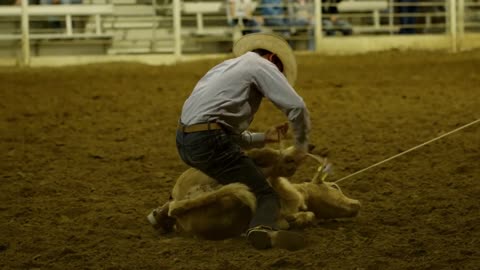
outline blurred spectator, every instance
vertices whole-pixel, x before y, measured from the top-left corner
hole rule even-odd
[[[315,50],[314,25],[314,4],[312,0],[290,0],[293,2],[289,5],[290,21],[291,26],[302,27],[308,31],[309,39],[308,50]],[[337,30],[344,35],[352,35],[352,27],[348,21],[339,18],[334,14],[338,14],[337,4],[342,0],[336,0],[329,2],[327,0],[322,6],[322,11],[324,14],[322,17],[322,26],[324,33],[328,36],[335,35]]]
[[[339,18],[337,14],[339,13],[337,6],[342,0],[322,0],[322,26],[324,31],[327,36],[335,35],[337,31],[342,33],[344,35],[350,35],[353,33],[351,24],[347,20]]]
[[[323,30],[327,36],[331,36],[336,34],[336,31],[340,32],[344,35],[351,35],[353,31],[350,23],[346,20],[337,17],[338,12],[337,4],[342,0],[323,0],[322,7],[322,26]],[[293,0],[291,14],[293,14],[291,24],[294,26],[305,26],[305,27],[314,25],[314,8],[313,1],[309,0]],[[312,33],[313,36],[313,30]]]
[[[412,34],[416,33],[416,30],[414,26],[416,23],[416,17],[413,16],[409,13],[413,13],[417,12],[418,7],[417,6],[417,0],[396,0],[399,5],[397,8],[397,12],[400,13],[399,24],[400,22],[401,27],[399,31],[400,34]],[[408,5],[408,4],[412,4],[413,5]]]
[[[227,0],[227,17],[229,17],[231,21],[231,26],[239,26],[246,28],[241,30],[243,35],[261,31],[258,29],[259,25],[253,16],[253,8],[251,0]]]
[[[264,19],[264,25],[276,28],[273,30],[281,32],[285,36],[289,36],[289,24],[288,20],[285,16],[286,12],[286,6],[282,0],[261,0],[260,2],[261,6],[260,10],[262,15]]]
[[[312,25],[313,19],[313,6],[310,0],[291,0],[291,2],[289,6],[289,12],[292,23],[290,24],[294,25],[303,26],[307,26]]]
[[[308,50],[315,50],[314,37],[314,33],[313,29],[314,23],[314,12],[313,2],[309,0],[291,0],[291,2],[289,5],[289,11],[290,25],[294,27],[298,27],[301,29],[294,29],[298,32],[307,32],[309,38],[308,41]]]

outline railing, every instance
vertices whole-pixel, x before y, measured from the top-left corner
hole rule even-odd
[[[103,31],[102,18],[113,13],[113,5],[50,5],[46,6],[35,5],[29,6],[27,1],[22,1],[21,6],[5,6],[0,8],[0,23],[2,26],[0,29],[0,41],[5,42],[13,42],[14,47],[20,40],[22,45],[21,62],[24,65],[29,65],[30,59],[31,41],[86,39],[92,40],[105,39],[111,39],[111,36]],[[77,27],[77,22],[83,24],[93,17],[93,27],[92,31],[86,31],[85,27]],[[36,27],[40,24],[50,24],[51,27]]]
[[[102,16],[113,14],[113,5],[53,5],[51,6],[30,6],[24,9],[20,6],[12,6],[0,8],[0,17],[20,17],[26,15],[29,19],[28,27],[29,39],[60,38],[87,37],[101,37],[105,36],[102,27]],[[46,18],[58,17],[52,19],[58,22],[62,21],[64,23],[64,27],[59,27],[55,29],[55,31],[48,33],[31,33],[30,28],[30,23],[36,21],[34,17],[37,17],[37,21],[45,21]],[[73,30],[74,20],[76,16],[80,17],[93,16],[94,20],[95,29],[93,33],[79,32],[75,34]],[[23,34],[19,31],[18,33],[4,34],[0,35],[0,40],[21,39]]]
[[[470,0],[432,0],[427,2],[423,1],[406,0],[402,1],[384,0],[363,1],[343,0],[338,6],[339,13],[335,15],[337,21],[342,20],[348,22],[351,26],[351,36],[371,36],[442,35],[451,39],[451,47],[453,51],[458,50],[457,45],[464,32],[480,32],[479,22],[474,19],[480,20],[480,3]],[[181,42],[199,36],[209,36],[211,41],[221,41],[230,36],[234,41],[237,29],[225,27],[231,34],[226,36],[216,27],[206,27],[210,21],[227,20],[225,16],[225,3],[221,1],[198,4],[173,0],[170,6],[182,22],[182,26],[188,23],[188,19],[196,22],[196,27],[186,27],[193,31],[188,35],[184,35],[181,25],[173,32],[177,33],[176,54],[181,55]],[[317,45],[328,37],[325,21],[328,21],[330,15],[322,14],[321,0],[314,0],[307,4],[309,10],[313,11],[314,18],[310,23],[290,26],[287,32],[283,26],[261,26],[261,31],[272,31],[282,34],[294,44],[305,43],[314,40]],[[267,5],[257,5],[257,15],[261,15],[264,20],[274,17],[258,13],[258,9]],[[281,18],[287,21],[292,19],[292,15],[286,12]],[[334,31],[333,37],[337,38],[342,36],[341,31]],[[241,26],[243,30],[256,30],[250,27]],[[283,5],[284,10],[289,10],[288,6]]]
[[[327,24],[332,22],[331,15],[323,13],[321,0],[307,0],[304,8],[308,9],[313,18],[306,23],[296,23],[293,2],[280,6],[285,10],[285,14],[273,16],[262,14],[261,9],[268,6],[254,1],[256,10],[253,15],[264,21],[277,17],[289,23],[285,26],[262,24],[256,27],[241,25],[232,26],[225,0],[198,1],[180,0],[84,0],[94,4],[51,6],[27,6],[24,0],[24,6],[0,7],[0,24],[7,18],[15,18],[17,27],[12,31],[3,31],[0,26],[0,40],[22,40],[24,64],[29,62],[29,40],[55,39],[55,38],[68,40],[78,38],[92,39],[106,37],[110,37],[112,43],[109,47],[109,54],[142,53],[167,53],[178,57],[189,53],[228,52],[234,41],[246,31],[262,31],[275,32],[285,37],[296,50],[319,50],[336,40],[340,44],[346,44],[354,39],[370,40],[379,37],[397,37],[403,42],[411,37],[433,36],[448,40],[451,51],[457,51],[465,34],[480,33],[480,2],[476,0],[431,0],[427,1],[403,0],[344,0],[337,5],[339,13],[334,15],[336,22],[341,21],[348,22],[350,30],[346,32]],[[50,21],[52,17],[61,22],[61,27],[51,28],[32,28],[32,23]],[[75,28],[76,22],[84,20],[89,20],[89,27]],[[18,28],[18,17],[22,17],[21,24],[22,28]]]

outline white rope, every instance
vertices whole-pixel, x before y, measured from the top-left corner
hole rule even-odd
[[[479,122],[480,122],[480,119],[479,119],[460,127],[435,138],[416,146],[409,149],[393,156],[384,160],[374,164],[368,167],[346,176],[338,180],[334,181],[336,183],[340,182],[349,178],[353,176],[361,173],[367,170],[382,164],[393,159],[424,146],[430,143],[440,139],[444,137],[459,131],[465,128],[473,125]]]

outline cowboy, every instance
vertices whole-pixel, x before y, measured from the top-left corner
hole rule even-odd
[[[242,148],[261,147],[270,142],[278,141],[271,131],[264,133],[253,133],[246,131],[253,119],[263,98],[267,98],[286,115],[293,130],[295,142],[294,158],[299,161],[305,157],[308,146],[308,135],[310,127],[309,113],[303,100],[292,87],[296,79],[297,73],[296,61],[292,50],[285,40],[275,34],[255,33],[244,36],[235,43],[233,51],[236,58],[224,61],[207,72],[205,76],[199,80],[188,99],[184,103],[176,136],[177,147],[181,158],[185,163],[201,171],[224,185],[237,182],[247,185],[255,195],[257,200],[257,209],[251,220],[246,236],[249,242],[257,249],[264,249],[272,247],[281,242],[293,245],[301,245],[303,238],[294,232],[277,230],[275,223],[279,210],[279,203],[277,195],[252,160],[242,152]],[[286,127],[282,125],[277,127],[281,132],[285,132]]]

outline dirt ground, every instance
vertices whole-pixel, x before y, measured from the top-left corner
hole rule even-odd
[[[209,241],[156,233],[147,222],[146,215],[167,198],[175,179],[186,167],[177,156],[174,140],[176,124],[182,104],[198,79],[220,60],[211,60],[172,66],[150,66],[132,63],[118,63],[59,68],[0,68],[0,267],[4,269],[480,269],[480,123],[340,183],[344,193],[363,202],[361,213],[354,219],[321,221],[313,227],[302,230],[308,241],[308,248],[294,252],[276,249],[261,251],[253,250],[241,237],[224,241]],[[390,52],[350,56],[298,56],[300,76],[296,89],[304,98],[311,112],[313,126],[311,139],[318,149],[328,149],[328,156],[334,167],[333,181],[477,119],[480,115],[480,52],[452,53]],[[252,130],[262,130],[286,119],[274,106],[265,101],[252,126]],[[291,180],[298,181],[314,176],[315,163],[306,163]]]

